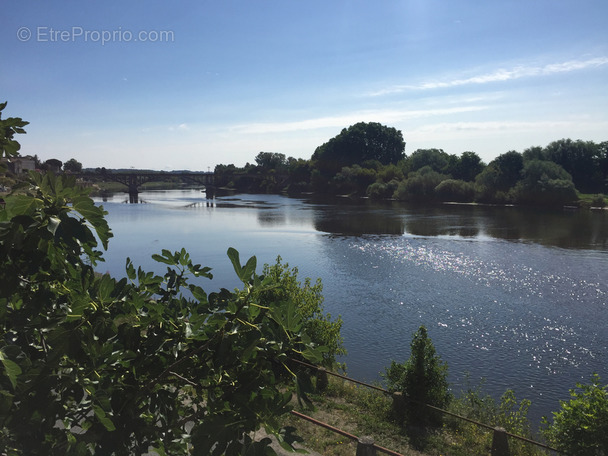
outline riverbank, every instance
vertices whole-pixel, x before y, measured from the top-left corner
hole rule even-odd
[[[315,409],[296,407],[297,411],[318,421],[357,437],[370,436],[377,445],[405,456],[418,456],[446,454],[453,456],[465,456],[489,454],[492,447],[493,431],[454,417],[446,416],[442,428],[425,429],[414,426],[404,427],[396,423],[391,417],[393,404],[392,399],[383,392],[358,385],[330,376],[328,388],[320,393],[310,394]],[[449,407],[449,412],[483,421],[490,426],[507,426],[509,432],[537,441],[539,437],[530,433],[528,419],[520,404],[511,401],[512,397],[507,393],[499,404],[476,388],[455,397]],[[283,424],[297,428],[296,434],[305,439],[300,443],[303,447],[327,456],[351,456],[356,453],[357,441],[292,414],[285,417]],[[510,455],[540,456],[548,453],[539,446],[509,438]]]

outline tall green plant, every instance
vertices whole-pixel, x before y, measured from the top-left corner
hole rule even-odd
[[[415,426],[435,426],[441,424],[442,418],[440,414],[425,406],[426,404],[441,408],[445,408],[450,401],[451,396],[447,379],[448,369],[447,365],[438,355],[425,327],[421,326],[414,335],[411,344],[411,356],[403,365],[392,360],[390,367],[386,369],[384,376],[389,390],[402,392],[407,400],[403,416],[408,424]]]

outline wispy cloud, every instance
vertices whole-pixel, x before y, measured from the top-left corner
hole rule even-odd
[[[520,65],[509,69],[501,68],[491,72],[465,78],[461,78],[439,81],[431,81],[413,85],[409,84],[401,85],[396,85],[370,93],[369,96],[379,96],[392,94],[414,90],[427,90],[447,88],[469,85],[475,85],[514,80],[528,77],[543,76],[547,76],[598,67],[608,64],[608,57],[599,57],[585,60],[571,60],[563,62],[543,65]]]
[[[340,128],[362,121],[373,122],[389,123],[413,119],[456,114],[461,113],[478,111],[486,109],[488,107],[481,105],[475,106],[461,106],[449,108],[422,109],[420,110],[376,110],[358,111],[347,115],[322,117],[290,122],[279,122],[257,123],[240,124],[231,128],[234,133],[246,134],[275,133],[320,129],[333,127]]]
[[[189,124],[183,123],[176,126],[170,126],[168,129],[173,132],[174,131],[185,131],[190,130]]]
[[[576,136],[588,131],[600,130],[608,128],[608,122],[602,120],[594,121],[583,118],[578,119],[535,121],[470,121],[442,122],[422,125],[408,130],[408,137],[411,139],[456,137],[460,135],[467,138],[478,136],[502,134],[513,135],[514,133],[535,132],[542,131],[556,139],[555,133],[561,134],[565,133]]]

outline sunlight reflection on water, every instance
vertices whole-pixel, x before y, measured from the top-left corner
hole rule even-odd
[[[564,389],[550,380],[553,376],[567,374],[571,379],[570,388],[581,379],[576,376],[577,369],[600,371],[606,367],[599,361],[606,358],[606,300],[608,289],[588,268],[592,263],[581,256],[572,261],[571,252],[502,241],[456,240],[404,236],[388,238],[371,237],[349,241],[348,248],[360,264],[377,264],[386,276],[382,283],[391,285],[391,293],[380,297],[379,302],[391,299],[402,310],[402,317],[419,314],[421,324],[438,328],[430,333],[443,358],[449,360],[452,381],[460,385],[460,370],[468,369],[489,379],[489,387],[499,394],[509,386],[529,384],[530,391],[523,391],[523,398],[536,394],[544,413],[554,409],[555,398],[564,398]]]
[[[300,269],[301,277],[323,278],[325,310],[344,319],[342,333],[349,355],[345,358],[349,375],[357,379],[376,381],[392,359],[402,362],[408,357],[412,333],[424,323],[441,357],[448,362],[452,387],[457,393],[467,386],[467,372],[474,388],[481,377],[488,379],[483,390],[497,398],[508,388],[514,389],[519,397],[532,399],[531,417],[537,418],[559,408],[558,399],[568,399],[568,389],[596,372],[608,379],[608,297],[606,236],[574,239],[571,233],[602,232],[605,219],[591,220],[589,230],[570,214],[552,214],[543,227],[568,225],[567,236],[548,231],[540,235],[528,212],[501,211],[479,208],[404,208],[400,206],[314,203],[275,195],[242,195],[205,201],[198,192],[148,192],[139,196],[149,204],[123,205],[120,197],[107,203],[110,224],[115,233],[102,271],[123,275],[126,255],[148,270],[164,271],[149,259],[162,248],[179,249],[185,246],[195,260],[213,268],[214,281],[201,284],[206,290],[239,286],[225,253],[229,245],[240,250],[242,259],[257,254],[259,265],[273,262],[277,255]]]

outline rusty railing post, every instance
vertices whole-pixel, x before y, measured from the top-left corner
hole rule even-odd
[[[493,434],[492,447],[491,456],[510,456],[509,448],[508,443],[508,437],[504,428],[500,427],[495,427]]]
[[[356,454],[356,456],[376,456],[376,449],[374,445],[374,438],[367,436],[363,436],[358,439]]]

